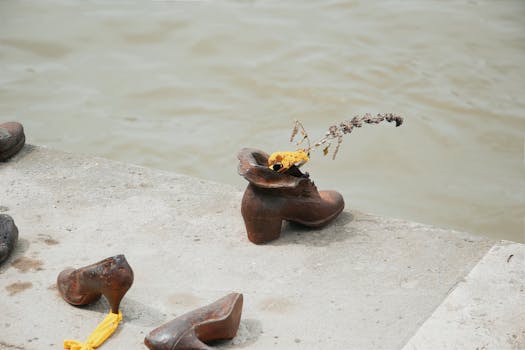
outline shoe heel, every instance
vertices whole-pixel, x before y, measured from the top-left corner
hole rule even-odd
[[[256,244],[263,244],[270,241],[274,240],[280,237],[282,222],[282,218],[248,218],[243,215],[244,220],[248,238],[250,241]]]
[[[195,326],[195,333],[197,334],[197,338],[205,342],[212,341],[210,340],[230,339],[234,338],[237,333],[240,323],[243,304],[243,294],[233,293],[212,304],[219,310],[212,310],[215,319],[209,319],[202,323]]]
[[[90,303],[99,299],[101,295],[105,296],[111,308],[111,312],[117,314],[119,309],[120,303],[126,293],[130,288],[133,282],[133,272],[123,255],[118,255],[103,260],[97,263],[78,269],[68,269],[61,272],[57,279],[57,285],[60,293],[64,300],[73,305],[85,305]]]
[[[212,341],[230,339],[234,338],[237,333],[241,318],[243,302],[243,295],[239,293],[232,293],[211,304],[189,312],[153,330],[145,337],[144,342],[147,347],[152,350],[211,350],[212,348],[205,344]]]
[[[120,304],[124,296],[127,292],[131,286],[132,280],[129,282],[125,281],[120,283],[120,288],[116,289],[102,289],[101,293],[107,300],[111,308],[111,312],[117,314],[119,310]]]
[[[133,272],[127,261],[123,255],[118,255],[109,259],[112,259],[112,266],[110,270],[101,277],[103,284],[100,291],[106,298],[111,308],[111,312],[117,314],[119,309],[120,303],[124,296],[130,288],[133,282],[134,277]]]
[[[262,244],[276,239],[280,237],[283,219],[279,212],[282,205],[281,201],[278,197],[276,201],[269,200],[265,194],[258,191],[255,187],[249,184],[244,194],[241,205],[241,213],[243,217],[247,233],[248,239],[255,244]]]

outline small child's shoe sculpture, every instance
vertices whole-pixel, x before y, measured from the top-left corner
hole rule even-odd
[[[0,161],[5,161],[16,154],[23,147],[25,143],[25,137],[24,130],[22,124],[15,122],[6,122],[4,123],[0,123]]]
[[[145,339],[144,342],[149,349],[154,350],[213,350],[205,343],[216,340],[231,339],[235,337],[240,323],[243,303],[243,295],[239,293],[231,293],[213,303],[187,313],[151,331]]]
[[[316,187],[307,174],[303,174],[297,167],[293,166],[285,172],[278,172],[268,168],[268,154],[257,149],[245,148],[238,153],[239,165],[239,174],[249,181],[242,200],[241,210],[249,240],[254,243],[261,244],[279,238],[283,219],[311,227],[321,227],[337,217],[344,208],[344,200],[340,193],[333,191],[318,191]]]
[[[12,217],[6,214],[0,214],[0,264],[6,260],[7,260],[11,253],[13,251],[18,239],[18,230],[16,226]]]

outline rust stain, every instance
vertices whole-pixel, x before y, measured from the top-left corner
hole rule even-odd
[[[30,282],[15,282],[5,287],[5,288],[9,294],[11,296],[18,293],[23,291],[32,287],[32,283]]]
[[[55,245],[59,244],[59,241],[56,240],[52,238],[47,238],[43,240],[44,243],[48,245]]]
[[[13,261],[12,266],[22,272],[26,272],[30,270],[40,271],[44,269],[42,267],[43,263],[41,260],[33,259],[25,257],[20,257]]]
[[[267,298],[263,300],[259,304],[259,309],[266,311],[277,313],[284,313],[291,309],[293,306],[292,302],[287,299],[283,298],[280,298],[275,297],[271,298]]]
[[[60,242],[57,240],[48,235],[39,235],[39,239],[47,245],[58,245]]]
[[[172,304],[178,305],[189,306],[191,307],[199,305],[202,301],[197,297],[191,294],[187,293],[175,293],[177,294],[173,294],[168,297],[168,301]]]

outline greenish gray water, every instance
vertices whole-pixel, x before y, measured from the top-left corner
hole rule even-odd
[[[235,185],[241,190],[246,183],[236,172],[238,149],[249,145],[269,152],[294,148],[288,141],[294,118],[301,120],[313,140],[321,137],[330,124],[367,112],[394,112],[407,118],[400,129],[388,125],[366,126],[345,137],[335,162],[316,152],[305,166],[320,189],[336,189],[343,193],[348,207],[496,237],[524,242],[525,176],[524,160],[525,104],[525,2],[521,1],[374,1],[262,2],[234,2],[224,3],[159,1],[150,3],[39,1],[19,2],[3,0],[0,4],[0,120],[19,120],[25,125],[28,142],[154,167]]]

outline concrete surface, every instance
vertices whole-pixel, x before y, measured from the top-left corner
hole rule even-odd
[[[493,247],[489,252],[469,274],[441,304],[407,344],[403,350],[433,349],[525,349],[525,245],[508,242],[504,242]]]
[[[477,265],[496,242],[470,234],[353,211],[351,198],[346,198],[347,208],[328,228],[312,230],[289,224],[279,240],[261,247],[247,241],[240,212],[241,192],[232,187],[175,174],[102,159],[69,154],[28,145],[12,161],[0,165],[0,210],[12,216],[20,230],[20,241],[12,257],[0,267],[0,349],[61,349],[63,338],[84,340],[110,309],[104,299],[86,307],[73,307],[62,300],[56,290],[56,276],[67,267],[81,267],[120,253],[125,254],[135,273],[134,284],[121,304],[124,318],[117,331],[100,349],[145,349],[143,337],[155,327],[197,307],[207,304],[232,291],[244,293],[244,308],[238,335],[233,341],[220,343],[218,347],[225,349],[401,349],[408,342],[419,346],[418,331],[422,324],[430,331],[438,326],[430,322],[449,295],[476,266],[474,283],[491,283],[483,279],[499,274],[488,262]],[[508,313],[506,320],[519,320],[517,308],[523,304],[523,289],[502,296],[495,291],[479,302],[485,303],[499,297]],[[517,273],[497,283],[523,285],[524,277],[516,264]],[[478,299],[470,299],[467,291],[459,302],[475,306]],[[503,341],[505,329],[496,326],[491,328]],[[472,327],[464,330],[474,338],[479,330]],[[519,264],[521,252],[508,263]]]

